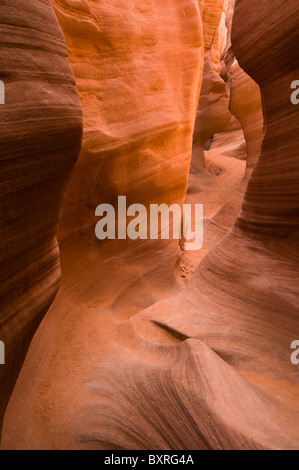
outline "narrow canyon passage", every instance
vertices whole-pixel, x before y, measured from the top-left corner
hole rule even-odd
[[[32,210],[31,228],[19,232],[18,250],[7,250],[6,265],[20,258],[19,276],[4,269],[1,335],[9,350],[8,364],[14,363],[15,374],[0,376],[4,415],[1,449],[211,450],[216,449],[299,449],[299,368],[290,361],[292,341],[299,339],[299,213],[298,108],[291,101],[291,84],[299,75],[299,9],[297,0],[290,0],[284,9],[278,0],[137,0],[108,2],[87,0],[33,0],[29,18],[40,15],[42,24],[56,40],[49,44],[33,44],[41,53],[29,73],[44,91],[32,112],[33,116],[24,113],[19,159],[34,155],[22,170],[24,185],[34,189],[17,215],[20,225]],[[102,203],[117,208],[118,196],[126,196],[127,205],[139,203],[149,210],[152,204],[203,204],[203,245],[198,251],[186,250],[178,239],[96,239],[96,207]],[[15,114],[2,131],[6,159],[15,157],[9,138],[14,133]],[[6,2],[1,24],[12,20],[22,33],[23,24]],[[26,125],[45,114],[44,134],[36,125],[27,129]],[[53,72],[41,58],[42,54],[55,54]],[[51,77],[55,84],[54,89],[43,88],[43,77]],[[14,207],[16,194],[7,190],[7,206]],[[25,180],[33,168],[38,182]],[[80,151],[82,122],[77,87],[83,114],[83,139]],[[4,59],[8,76],[11,68],[7,52]],[[18,190],[18,175],[9,177]],[[48,163],[41,169],[39,153]],[[26,106],[26,95],[17,112]],[[28,19],[28,26],[41,38]],[[54,143],[44,139],[55,135]],[[56,238],[60,248],[60,269]],[[34,242],[39,249],[33,257]]]

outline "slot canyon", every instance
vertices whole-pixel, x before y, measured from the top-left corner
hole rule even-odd
[[[291,101],[292,85],[299,77],[299,0],[115,0],[2,0],[0,7],[0,79],[6,94],[0,109],[1,215],[0,340],[5,347],[5,360],[0,365],[0,449],[6,450],[299,450],[299,364],[291,360],[293,345],[299,338],[299,105]],[[201,248],[188,250],[183,238],[160,237],[98,239],[94,230],[99,220],[95,208],[108,203],[118,212],[118,196],[126,196],[127,205],[142,204],[149,213],[153,205],[203,206],[203,242]],[[116,232],[120,233],[122,220],[116,217]]]

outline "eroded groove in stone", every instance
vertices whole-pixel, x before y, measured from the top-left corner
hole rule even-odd
[[[299,449],[299,417],[298,372],[290,360],[290,344],[299,337],[298,316],[299,286],[298,219],[299,215],[298,110],[290,101],[290,85],[299,73],[298,53],[299,35],[298,0],[290,0],[283,9],[279,0],[236,0],[232,29],[232,47],[227,50],[227,62],[232,74],[231,105],[243,126],[249,156],[246,177],[249,181],[240,213],[234,226],[202,260],[185,289],[178,290],[170,277],[173,244],[158,245],[156,250],[147,244],[110,246],[96,243],[92,237],[94,222],[90,211],[94,205],[123,191],[149,204],[156,193],[167,203],[185,199],[191,151],[192,134],[204,63],[201,46],[209,47],[215,40],[215,18],[221,19],[221,2],[184,0],[180,5],[177,1],[116,2],[113,8],[104,2],[54,0],[55,10],[64,30],[85,113],[85,140],[69,192],[60,231],[63,276],[60,291],[34,339],[5,417],[3,449]],[[157,77],[157,64],[167,80],[146,94],[145,89]],[[254,88],[253,108],[246,112],[245,82]],[[258,85],[263,96],[265,137],[256,163],[263,134]],[[145,19],[151,18],[151,28],[143,35]],[[233,224],[233,218],[222,225],[227,231]],[[234,56],[244,72],[234,68]],[[112,26],[119,23],[119,34]],[[169,295],[169,286],[177,293]]]
[[[54,298],[58,288],[60,273],[58,248],[55,236],[65,188],[79,152],[81,141],[81,110],[74,79],[68,59],[64,38],[53,11],[50,1],[2,0],[0,8],[1,79],[5,88],[5,104],[0,106],[1,124],[0,128],[1,194],[1,212],[0,323],[0,337],[5,344],[6,364],[0,368],[0,423],[2,423],[3,414],[31,340],[39,324]]]

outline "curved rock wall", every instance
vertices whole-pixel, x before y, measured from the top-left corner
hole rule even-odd
[[[264,123],[262,105],[262,100],[259,86],[239,65],[235,55],[234,49],[231,44],[231,34],[232,20],[235,0],[229,0],[226,17],[227,41],[223,55],[223,62],[225,63],[226,73],[228,79],[230,103],[229,108],[232,114],[237,117],[242,126],[247,146],[247,179],[249,178],[251,171],[254,167],[260,155],[262,140],[264,136]]]
[[[187,0],[178,4],[177,0],[157,1],[101,2],[62,0],[53,0],[54,9],[65,35],[71,64],[75,75],[83,109],[84,131],[82,150],[74,171],[64,207],[59,233],[62,269],[61,289],[36,337],[38,350],[43,343],[43,350],[37,353],[43,365],[40,371],[47,370],[47,357],[51,356],[51,345],[61,342],[55,334],[64,336],[83,317],[93,322],[96,311],[102,326],[98,330],[105,332],[116,314],[120,320],[160,299],[174,282],[174,265],[179,252],[178,243],[169,241],[100,241],[96,239],[94,231],[97,220],[94,215],[96,206],[104,202],[116,205],[118,195],[126,195],[128,204],[139,202],[147,206],[150,202],[183,203],[185,196],[190,163],[195,115],[202,75],[204,47],[202,21],[197,1]],[[22,390],[31,386],[35,379],[25,365],[26,384],[21,385]],[[74,331],[75,338],[79,333],[80,329]],[[26,364],[32,364],[30,357]]]
[[[79,153],[82,134],[81,109],[73,75],[69,63],[64,39],[51,5],[50,1],[2,0],[0,8],[1,79],[5,87],[5,104],[0,106],[1,127],[0,138],[1,182],[0,186],[1,208],[0,330],[0,338],[5,344],[6,364],[0,366],[0,429],[4,411],[33,335],[54,298],[58,288],[60,274],[59,255],[56,239],[56,233],[65,187]]]
[[[221,59],[221,73],[225,79],[229,98],[229,110],[232,115],[236,117],[241,125],[245,137],[247,158],[246,171],[243,179],[237,189],[233,192],[232,196],[215,216],[207,222],[205,231],[209,247],[213,247],[233,226],[240,211],[249,179],[259,157],[264,134],[264,122],[262,104],[262,100],[259,86],[239,65],[234,53],[231,41],[231,33],[233,14],[235,4],[235,0],[229,0],[225,17],[225,21],[227,33],[225,47]],[[219,142],[215,139],[210,148],[222,150],[219,146]],[[226,133],[230,127],[236,127],[232,118],[226,130]],[[231,140],[236,141],[236,136],[230,132]]]
[[[204,145],[214,134],[223,130],[227,125],[231,119],[231,115],[228,109],[228,95],[226,91],[225,83],[220,76],[220,55],[222,51],[223,44],[223,32],[220,27],[223,18],[224,0],[208,0],[202,7],[203,25],[205,48],[205,55],[202,86],[198,105],[193,140],[193,144],[191,168],[191,173],[199,172],[205,167],[204,152]]]
[[[290,362],[290,343],[299,336],[298,321],[298,235],[299,194],[298,187],[299,165],[297,156],[298,136],[298,110],[290,101],[290,84],[299,74],[298,50],[299,40],[297,0],[290,0],[283,10],[279,0],[236,0],[232,40],[234,53],[241,66],[259,85],[263,94],[266,132],[260,156],[248,185],[241,213],[232,231],[225,236],[202,262],[185,290],[177,295],[160,302],[124,321],[120,321],[96,299],[100,294],[96,276],[84,293],[80,292],[82,303],[78,304],[74,291],[80,284],[80,278],[73,287],[65,285],[35,337],[6,416],[3,443],[3,448],[87,449],[299,449],[299,418],[298,371]]]
[[[156,305],[144,313],[143,320],[156,321],[165,329],[192,341],[204,341],[210,349],[210,358],[206,357],[203,374],[209,387],[209,395],[215,397],[217,409],[220,404],[217,394],[219,389],[227,390],[231,405],[217,410],[227,426],[224,432],[223,422],[217,430],[229,439],[233,438],[230,420],[236,412],[237,426],[245,440],[241,444],[247,448],[298,448],[299,442],[298,414],[299,410],[298,371],[290,360],[290,345],[295,337],[299,337],[298,318],[298,233],[299,195],[297,182],[298,176],[298,109],[290,102],[290,85],[299,72],[299,63],[296,49],[299,43],[298,21],[299,13],[297,2],[291,1],[282,13],[278,1],[243,1],[236,1],[233,29],[233,49],[241,66],[260,86],[264,101],[265,119],[265,135],[260,156],[248,185],[241,213],[234,228],[211,252],[202,262],[186,290],[177,297]],[[231,373],[237,373],[237,381],[246,379],[241,388],[243,392],[238,392],[230,378],[220,379],[228,364]],[[215,402],[210,405],[204,388],[198,395],[206,402],[202,409],[215,413]],[[214,382],[211,362],[215,352],[219,359],[218,379]],[[247,416],[238,410],[241,405],[244,410],[251,410]],[[233,440],[233,449],[239,446],[241,440]],[[136,322],[137,328],[141,322],[140,317]],[[215,436],[215,429],[211,429],[210,433]],[[200,426],[200,436],[205,430]],[[154,337],[147,333],[147,340]]]
[[[88,303],[94,289],[94,279],[98,279],[98,288],[104,294],[97,296],[98,300],[124,317],[172,293],[176,284],[174,268],[179,252],[179,243],[173,240],[99,241],[94,237],[94,228],[99,219],[95,217],[95,209],[99,204],[110,203],[117,209],[118,196],[127,196],[127,205],[135,203],[143,204],[147,209],[150,203],[182,204],[185,197],[190,163],[195,114],[202,74],[204,48],[201,18],[197,1],[187,0],[180,2],[169,0],[165,2],[138,0],[128,2],[118,1],[113,3],[85,1],[53,0],[54,8],[65,35],[71,61],[81,98],[84,118],[84,136],[81,154],[73,175],[59,231],[63,271],[62,287],[71,288],[83,273],[88,287],[84,286],[84,298]],[[152,294],[147,294],[151,286]]]

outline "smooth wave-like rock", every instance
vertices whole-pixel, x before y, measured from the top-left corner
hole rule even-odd
[[[197,1],[187,0],[178,4],[176,0],[168,0],[162,4],[139,0],[115,4],[81,1],[53,0],[53,7],[64,33],[83,108],[84,133],[81,154],[74,170],[65,203],[58,235],[61,252],[62,279],[59,294],[45,319],[47,340],[38,340],[38,350],[43,343],[43,352],[39,351],[36,357],[44,356],[43,371],[47,370],[46,350],[51,356],[51,342],[55,349],[56,339],[50,337],[60,324],[63,336],[75,322],[76,313],[91,320],[95,312],[107,308],[110,317],[124,318],[164,297],[175,284],[174,266],[179,253],[178,241],[159,240],[141,241],[123,240],[102,242],[95,237],[95,208],[102,203],[116,204],[118,195],[126,196],[128,205],[137,202],[147,207],[151,203],[183,203],[186,193],[192,146],[192,138],[203,65],[204,43],[201,17]],[[26,388],[39,393],[31,383],[35,381],[29,372],[25,372]],[[43,325],[35,338],[41,338],[45,332]],[[105,321],[101,314],[101,330],[105,331]],[[34,439],[30,445],[39,446],[39,439]]]
[[[142,204],[148,209],[151,203],[182,204],[185,197],[189,171],[196,106],[202,74],[204,47],[202,24],[197,2],[193,0],[185,0],[179,3],[174,0],[168,0],[162,4],[140,0],[112,3],[85,1],[53,0],[53,6],[65,35],[71,62],[80,94],[83,109],[84,133],[81,154],[72,177],[58,235],[61,249],[62,269],[62,289],[71,290],[80,276],[85,278],[83,289],[85,302],[90,302],[94,295],[94,278],[98,286],[97,301],[106,305],[124,318],[166,296],[173,294],[178,287],[173,268],[181,251],[176,240],[122,240],[101,242],[94,237],[94,228],[99,219],[95,215],[95,208],[102,203],[112,204],[117,211],[118,196],[126,196],[128,206],[134,203]],[[77,302],[82,302],[81,292]]]
[[[299,422],[298,369],[290,362],[290,345],[299,335],[298,320],[299,254],[298,249],[299,215],[298,110],[290,101],[290,85],[299,72],[298,49],[299,40],[297,0],[290,0],[283,9],[279,0],[236,0],[232,36],[232,47],[240,66],[260,87],[263,97],[265,133],[260,156],[248,184],[241,212],[234,227],[203,260],[186,289],[177,295],[159,302],[123,321],[101,300],[102,292],[97,274],[88,279],[81,267],[84,257],[80,256],[76,268],[62,265],[65,277],[61,291],[34,339],[6,415],[3,437],[3,448],[34,449],[257,449],[299,449]],[[91,249],[84,254],[89,265],[98,260]],[[80,254],[80,238],[76,237],[69,250]],[[168,0],[167,19],[179,6]],[[72,268],[74,275],[72,284],[66,282]],[[71,26],[79,33],[86,25]],[[92,174],[82,172],[88,182]]]
[[[214,68],[211,57],[210,50],[205,55],[205,59],[203,75],[203,83],[199,100],[195,126],[193,141],[192,159],[190,173],[199,172],[205,168],[205,162],[204,153],[205,145],[209,139],[213,138],[214,134],[218,133],[224,130],[230,121],[232,116],[229,110],[229,101],[226,89],[225,83],[220,76],[219,72]]]
[[[229,365],[231,371],[244,378],[251,391],[243,397],[233,385],[230,389],[231,404],[229,412],[222,411],[221,418],[227,420],[226,436],[231,436],[229,420],[239,406],[244,410],[251,409],[250,416],[246,417],[238,412],[238,419],[235,423],[235,429],[246,427],[247,442],[243,443],[245,448],[298,449],[299,443],[298,414],[299,410],[298,371],[290,359],[290,344],[299,335],[298,318],[298,233],[299,195],[297,181],[299,171],[297,154],[298,138],[298,111],[290,100],[290,86],[299,69],[298,56],[295,49],[299,43],[298,20],[298,4],[290,1],[287,8],[279,12],[279,1],[236,1],[232,36],[234,52],[241,66],[260,86],[264,101],[265,123],[265,134],[260,157],[249,182],[241,212],[233,229],[211,252],[203,261],[185,291],[177,297],[156,305],[139,317],[138,324],[142,325],[145,317],[182,338],[191,338],[203,341],[222,361],[222,371]],[[211,380],[207,383],[220,387],[227,387],[230,379],[213,381],[211,368]],[[204,405],[205,412],[215,413],[217,402],[210,406]],[[154,335],[147,333],[145,338],[154,340]],[[253,424],[254,432],[252,436],[250,429]],[[263,402],[263,412],[259,409]],[[233,449],[239,445],[235,441]],[[137,316],[132,319],[137,323]]]
[[[224,0],[208,0],[202,7],[203,28],[205,52],[202,86],[198,104],[193,139],[193,143],[191,167],[191,172],[193,173],[202,171],[205,167],[204,150],[206,142],[218,132],[223,131],[231,119],[231,115],[228,109],[228,95],[226,89],[225,83],[220,76],[220,54],[222,51],[224,34],[220,27],[223,16]]]
[[[229,0],[225,17],[226,33],[226,42],[222,56],[222,68],[221,72],[224,76],[226,81],[229,99],[229,111],[240,122],[246,144],[246,169],[244,177],[229,199],[215,216],[211,219],[207,220],[205,227],[205,236],[207,241],[207,245],[211,248],[232,228],[241,209],[242,204],[247,185],[260,154],[262,142],[264,135],[264,123],[261,93],[258,85],[239,65],[234,53],[231,41],[231,34],[233,13],[235,4],[235,0]],[[230,155],[237,157],[242,158],[242,142],[237,149],[230,149],[232,142],[237,143],[235,124],[233,118],[221,137],[212,143],[211,149]]]
[[[0,8],[0,23],[1,67],[0,76],[5,88],[5,104],[0,106],[1,124],[0,128],[1,194],[1,210],[0,327],[0,338],[5,344],[5,365],[0,365],[0,429],[4,411],[22,365],[30,342],[39,324],[54,298],[57,291],[60,277],[59,254],[56,238],[56,233],[65,187],[79,153],[82,135],[81,108],[73,74],[68,59],[64,38],[52,8],[50,1],[2,0]]]

